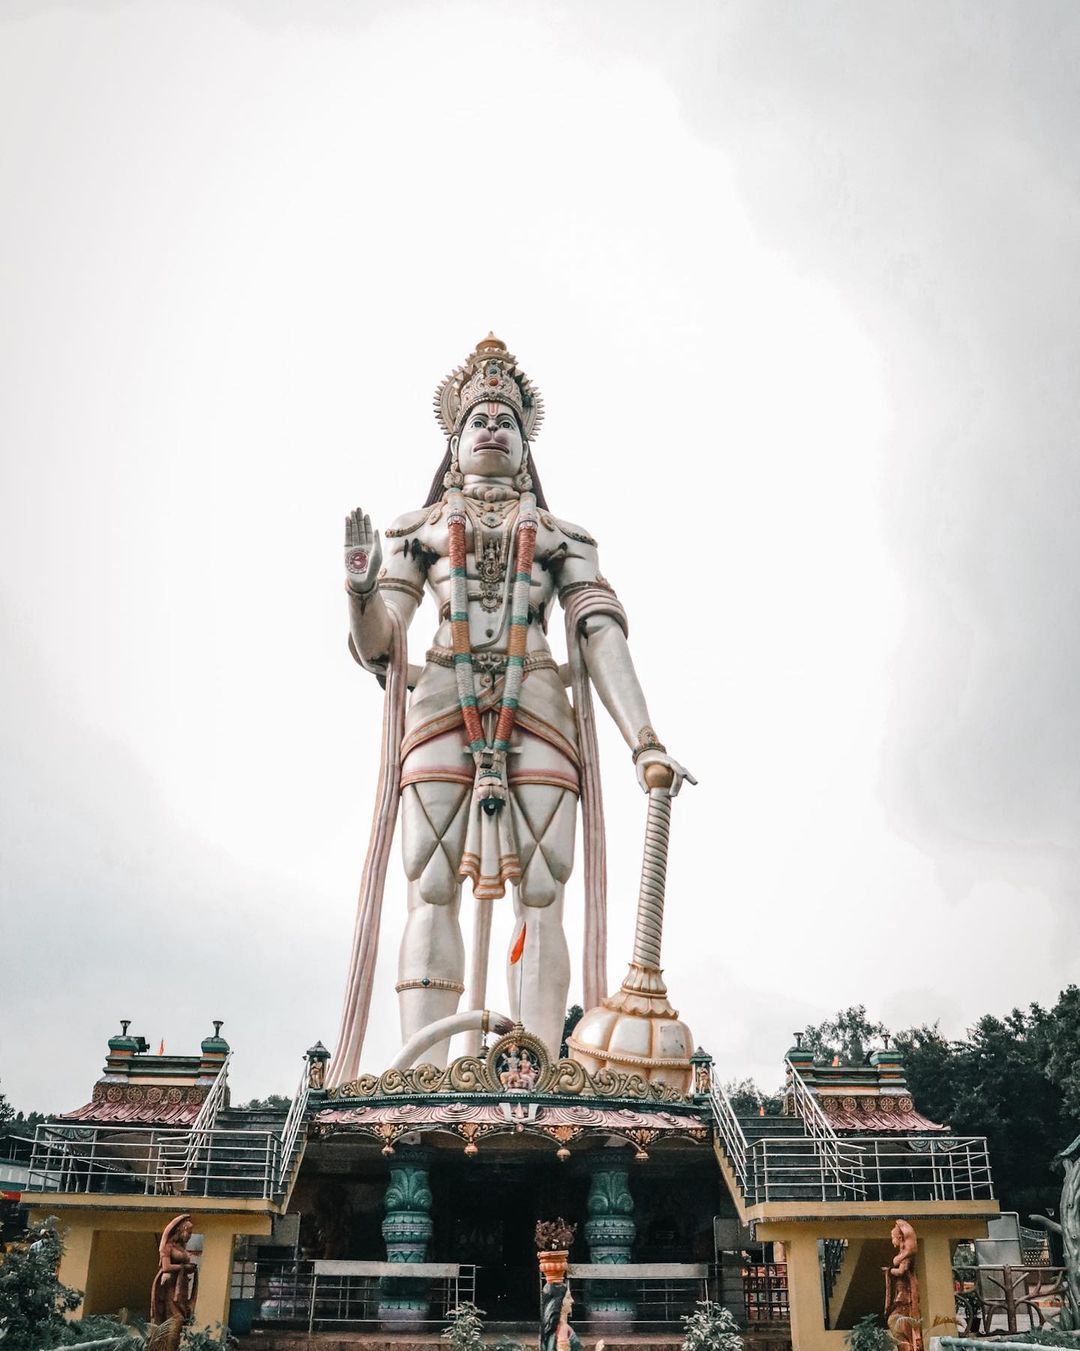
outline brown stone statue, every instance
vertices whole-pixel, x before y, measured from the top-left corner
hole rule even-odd
[[[159,1268],[151,1291],[150,1320],[154,1328],[150,1343],[155,1351],[177,1351],[184,1326],[193,1316],[197,1297],[198,1271],[195,1258],[186,1249],[193,1232],[193,1226],[189,1214],[176,1216],[166,1227],[159,1243]]]
[[[883,1268],[885,1275],[885,1319],[887,1327],[899,1347],[908,1351],[923,1351],[923,1342],[920,1324],[921,1316],[918,1281],[915,1265],[918,1244],[914,1227],[904,1219],[896,1219],[890,1237],[896,1252],[891,1267]]]

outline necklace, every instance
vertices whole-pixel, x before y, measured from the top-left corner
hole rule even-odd
[[[461,490],[451,489],[448,493],[449,510],[447,519],[451,586],[451,624],[455,674],[464,727],[477,770],[474,796],[490,816],[500,809],[506,799],[506,756],[515,721],[522,682],[528,629],[529,597],[538,520],[535,495],[523,492],[520,497],[512,593],[510,626],[503,691],[494,736],[490,744],[485,737],[479,714],[469,628],[466,559],[466,527],[468,516]],[[482,561],[478,549],[478,568]]]
[[[466,510],[472,521],[477,573],[480,584],[480,604],[486,613],[492,614],[501,608],[503,602],[510,541],[513,532],[512,525],[507,528],[518,508],[517,498],[492,508],[490,504],[483,511],[466,499]]]

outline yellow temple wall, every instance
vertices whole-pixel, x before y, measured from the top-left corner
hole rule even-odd
[[[846,1216],[822,1214],[823,1204],[815,1216],[759,1221],[755,1229],[758,1240],[783,1243],[787,1260],[793,1351],[844,1351],[847,1331],[826,1328],[818,1250],[819,1240],[847,1238],[851,1246],[848,1256],[858,1266],[861,1253],[891,1251],[890,1232],[898,1214],[914,1223],[918,1237],[916,1268],[919,1284],[923,1335],[927,1346],[931,1336],[956,1335],[951,1246],[959,1239],[986,1236],[986,1220],[979,1215],[919,1215],[917,1208],[894,1207],[887,1217],[874,1215],[854,1218],[848,1205]],[[868,1281],[865,1271],[852,1271],[848,1281]],[[884,1306],[884,1279],[878,1267],[880,1305]],[[920,1203],[928,1208],[936,1203]]]
[[[148,1317],[151,1286],[158,1267],[158,1236],[151,1232],[127,1232],[119,1230],[94,1230],[86,1280],[83,1307],[84,1314],[114,1313],[124,1308],[143,1318]]]
[[[62,1231],[65,1248],[59,1271],[60,1281],[84,1294],[83,1304],[71,1314],[74,1319],[90,1313],[113,1314],[124,1308],[145,1316],[149,1309],[149,1293],[157,1266],[157,1246],[161,1231],[178,1212],[175,1202],[166,1210],[157,1198],[131,1198],[127,1205],[116,1205],[116,1197],[102,1197],[100,1205],[64,1203],[61,1198],[38,1195],[29,1199],[33,1222],[55,1215]],[[199,1263],[199,1290],[193,1326],[208,1329],[228,1321],[234,1241],[238,1235],[270,1235],[271,1213],[238,1206],[236,1210],[208,1209],[189,1201],[186,1213],[190,1213],[195,1233],[202,1235],[203,1247]]]

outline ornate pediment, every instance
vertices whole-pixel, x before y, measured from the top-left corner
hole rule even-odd
[[[484,1056],[457,1057],[445,1070],[428,1063],[406,1069],[390,1069],[379,1075],[368,1074],[329,1090],[327,1097],[332,1100],[374,1099],[459,1094],[506,1097],[519,1095],[523,1097],[568,1096],[586,1099],[634,1099],[648,1102],[679,1103],[688,1101],[682,1093],[663,1085],[651,1083],[638,1074],[618,1072],[606,1069],[592,1074],[570,1058],[552,1061],[543,1043],[533,1035],[515,1029],[497,1040]]]

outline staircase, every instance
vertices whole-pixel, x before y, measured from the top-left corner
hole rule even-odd
[[[267,1111],[251,1112],[223,1107],[218,1110],[212,1131],[192,1140],[190,1178],[197,1184],[201,1173],[208,1178],[204,1194],[237,1197],[249,1196],[276,1200],[280,1170],[280,1135],[285,1116],[284,1111]]]
[[[837,1184],[824,1179],[818,1142],[809,1134],[802,1118],[797,1116],[760,1116],[739,1117],[739,1123],[747,1142],[748,1189],[755,1198],[762,1201],[833,1200],[841,1199],[843,1193]]]
[[[223,1137],[225,1144],[216,1146],[214,1156],[214,1172],[228,1171],[228,1163],[251,1158],[251,1147],[245,1143],[245,1135],[262,1142],[268,1133],[276,1138],[272,1154],[266,1162],[271,1171],[271,1199],[280,1205],[291,1190],[297,1167],[304,1150],[305,1134],[302,1128],[288,1136],[286,1132],[289,1114],[287,1109],[262,1108],[251,1110],[224,1108],[218,1113],[216,1125],[219,1132],[236,1132]],[[289,1150],[287,1159],[282,1153],[282,1148]]]

